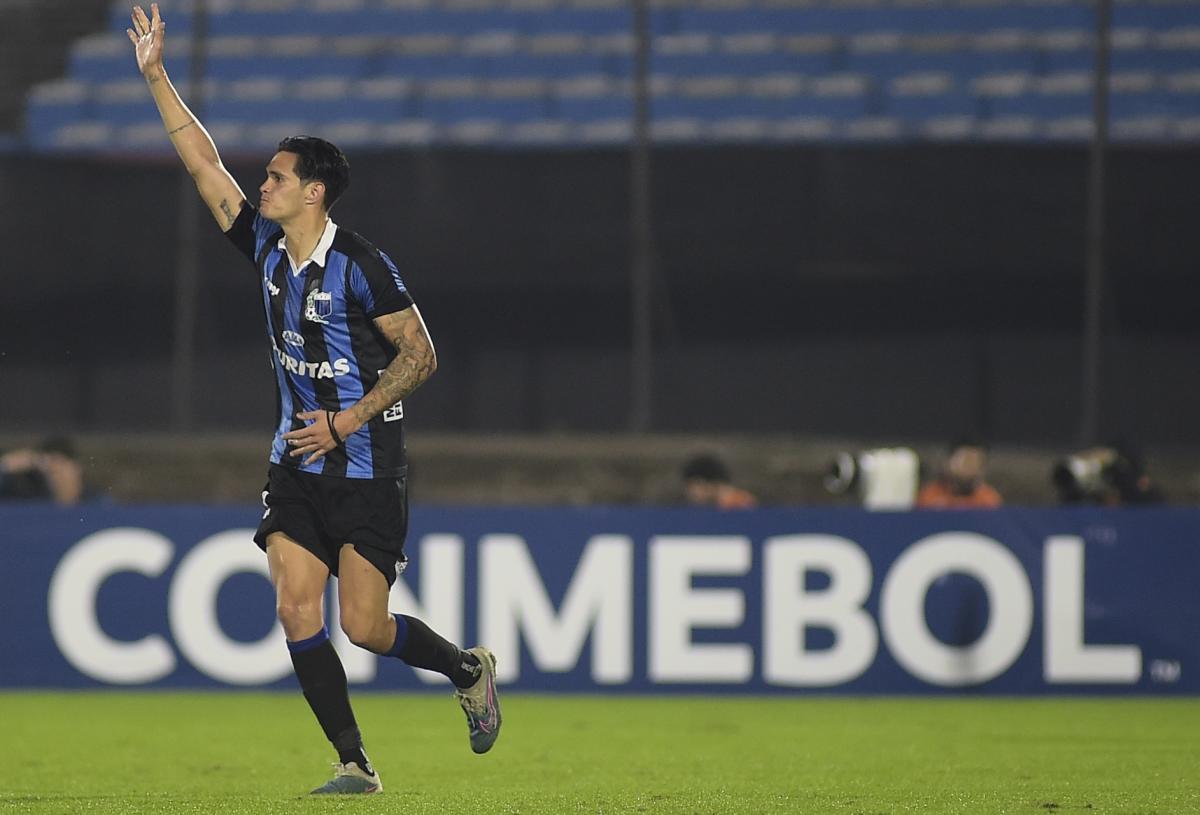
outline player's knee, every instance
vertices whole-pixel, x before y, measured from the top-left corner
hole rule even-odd
[[[343,631],[350,642],[359,647],[370,650],[377,650],[380,644],[381,634],[379,622],[372,617],[349,608],[342,608],[340,623]]]
[[[319,630],[322,624],[322,619],[320,603],[301,601],[285,598],[278,598],[276,608],[277,616],[283,626],[285,634],[288,638],[294,640],[311,634],[312,630]]]

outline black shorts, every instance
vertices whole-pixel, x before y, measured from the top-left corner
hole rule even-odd
[[[405,476],[395,479],[360,479],[319,475],[272,463],[263,495],[266,510],[253,540],[265,551],[270,533],[282,532],[319,558],[335,577],[338,573],[339,553],[342,546],[349,544],[384,575],[391,587],[407,560],[404,550],[408,524],[408,502]]]

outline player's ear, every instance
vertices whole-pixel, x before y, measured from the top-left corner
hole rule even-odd
[[[323,201],[325,193],[325,186],[323,182],[319,181],[313,181],[308,184],[305,194],[305,198],[306,204],[315,205],[319,205]]]

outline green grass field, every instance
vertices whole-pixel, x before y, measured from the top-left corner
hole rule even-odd
[[[326,780],[333,757],[299,694],[63,693],[0,693],[0,718],[5,736],[0,751],[0,811],[39,813],[437,813],[508,813],[512,815],[631,813],[846,813],[876,815],[883,813],[1200,813],[1200,700],[1088,700],[640,698],[505,695],[503,736],[489,755],[471,754],[461,713],[449,695],[357,695],[356,707],[369,752],[385,783],[383,795],[336,799],[305,797],[306,791]]]

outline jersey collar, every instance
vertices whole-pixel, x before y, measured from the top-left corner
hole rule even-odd
[[[299,276],[310,262],[315,262],[322,268],[326,267],[327,256],[335,237],[337,226],[331,219],[327,217],[324,231],[311,255],[303,261],[298,266],[292,263],[291,256],[287,254],[286,241],[286,236],[282,236],[277,243],[277,247],[288,258],[293,276]]]

